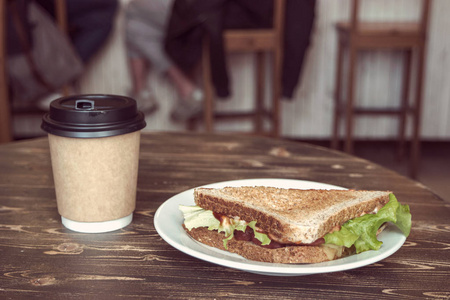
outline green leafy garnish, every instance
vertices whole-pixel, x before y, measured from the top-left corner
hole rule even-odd
[[[270,244],[271,240],[268,236],[267,234],[261,233],[257,231],[256,226],[256,221],[251,221],[253,222],[248,223],[248,226],[253,229],[254,234],[255,238],[261,242],[261,245],[266,245]],[[244,232],[246,231],[244,230],[243,230]]]
[[[411,227],[411,215],[408,205],[401,205],[393,194],[389,194],[390,201],[375,214],[367,214],[350,220],[343,224],[340,230],[328,234],[324,236],[326,244],[333,244],[346,247],[348,248],[354,245],[357,253],[369,250],[378,250],[383,243],[377,239],[377,232],[381,225],[387,222],[391,222],[397,226],[402,231],[406,237],[409,235]]]
[[[204,227],[208,227],[208,230],[218,230],[218,232],[224,232],[226,237],[223,241],[224,248],[227,249],[227,242],[234,237],[234,231],[237,230],[245,232],[248,226],[253,229],[255,238],[259,240],[262,245],[266,245],[270,244],[271,240],[266,234],[258,232],[256,229],[256,221],[254,221],[247,223],[244,221],[237,220],[230,218],[230,224],[222,224],[214,215],[212,211],[204,209],[198,206],[189,206],[179,205],[179,208],[183,214],[185,219],[184,224],[187,229],[190,230],[193,228]]]
[[[182,212],[185,220],[184,223],[185,227],[189,230],[193,228],[202,227],[208,227],[209,230],[218,230],[220,226],[220,221],[216,219],[211,211],[204,210],[203,208],[196,206],[188,206],[180,205],[179,208]]]

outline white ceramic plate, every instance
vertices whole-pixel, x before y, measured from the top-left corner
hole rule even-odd
[[[312,264],[280,264],[259,262],[248,260],[238,255],[202,244],[192,239],[182,228],[183,217],[178,208],[179,204],[188,205],[195,205],[193,197],[193,188],[173,196],[163,203],[156,212],[154,220],[155,227],[160,236],[169,244],[175,248],[189,255],[208,262],[257,274],[280,276],[295,276],[342,271],[360,267],[375,263],[395,253],[403,244],[406,238],[394,225],[389,225],[377,238],[384,243],[378,251],[369,251],[328,262]],[[221,188],[227,186],[270,186],[282,188],[315,189],[345,189],[338,186],[308,181],[281,179],[247,179],[222,182],[206,185],[205,187]]]

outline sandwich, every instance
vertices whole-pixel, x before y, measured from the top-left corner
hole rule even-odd
[[[240,255],[250,260],[274,263],[315,263],[334,260],[349,255],[369,250],[378,250],[382,243],[376,237],[383,229],[387,222],[393,223],[408,237],[411,226],[411,214],[407,205],[401,205],[390,191],[322,190],[281,189],[281,188],[257,186],[246,186],[248,187],[198,188],[194,190],[195,206],[179,206],[184,216],[184,229],[193,239],[204,244]]]

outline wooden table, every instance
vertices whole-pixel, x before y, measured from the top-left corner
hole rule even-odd
[[[102,234],[84,234],[72,232],[63,227],[57,212],[47,138],[11,143],[0,146],[0,299],[25,297],[99,299],[132,298],[236,298],[280,299],[297,298],[356,298],[367,299],[420,297],[437,298],[450,297],[450,214],[449,205],[421,184],[368,161],[320,147],[290,141],[248,136],[214,135],[203,135],[188,133],[150,133],[142,136],[137,202],[133,223],[120,231]],[[276,277],[254,274],[216,265],[196,259],[172,248],[154,231],[153,218],[158,207],[170,197],[184,190],[208,183],[245,178],[284,178],[316,181],[342,186],[346,188],[392,190],[400,201],[410,205],[413,217],[413,226],[411,234],[402,248],[390,257],[372,265],[348,271],[296,277]]]

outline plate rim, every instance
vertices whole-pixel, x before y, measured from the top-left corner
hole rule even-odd
[[[188,255],[201,260],[223,266],[243,271],[265,275],[282,276],[293,276],[308,275],[343,271],[357,268],[369,265],[382,260],[390,256],[399,250],[406,240],[405,236],[390,223],[378,238],[381,239],[387,235],[395,234],[399,234],[399,239],[388,248],[385,251],[370,255],[370,254],[376,252],[371,250],[366,252],[327,262],[308,264],[282,264],[253,261],[229,252],[208,246],[193,239],[183,230],[184,235],[206,250],[211,248],[216,252],[222,252],[226,255],[238,256],[242,261],[231,260],[195,250],[184,244],[180,241],[181,237],[176,240],[168,235],[161,223],[161,215],[166,208],[174,202],[179,202],[186,194],[191,194],[193,203],[193,192],[195,188],[188,189],[174,195],[162,203],[155,212],[154,219],[154,225],[157,232],[163,240],[176,249]],[[279,185],[317,185],[321,186],[325,189],[347,189],[343,187],[315,181],[277,178],[250,178],[224,181],[211,183],[199,186],[197,187],[219,187],[228,185],[235,186],[248,186],[254,184],[279,187]],[[342,260],[361,257],[363,255],[370,256],[361,260],[339,263]],[[182,221],[181,211],[180,216]]]

